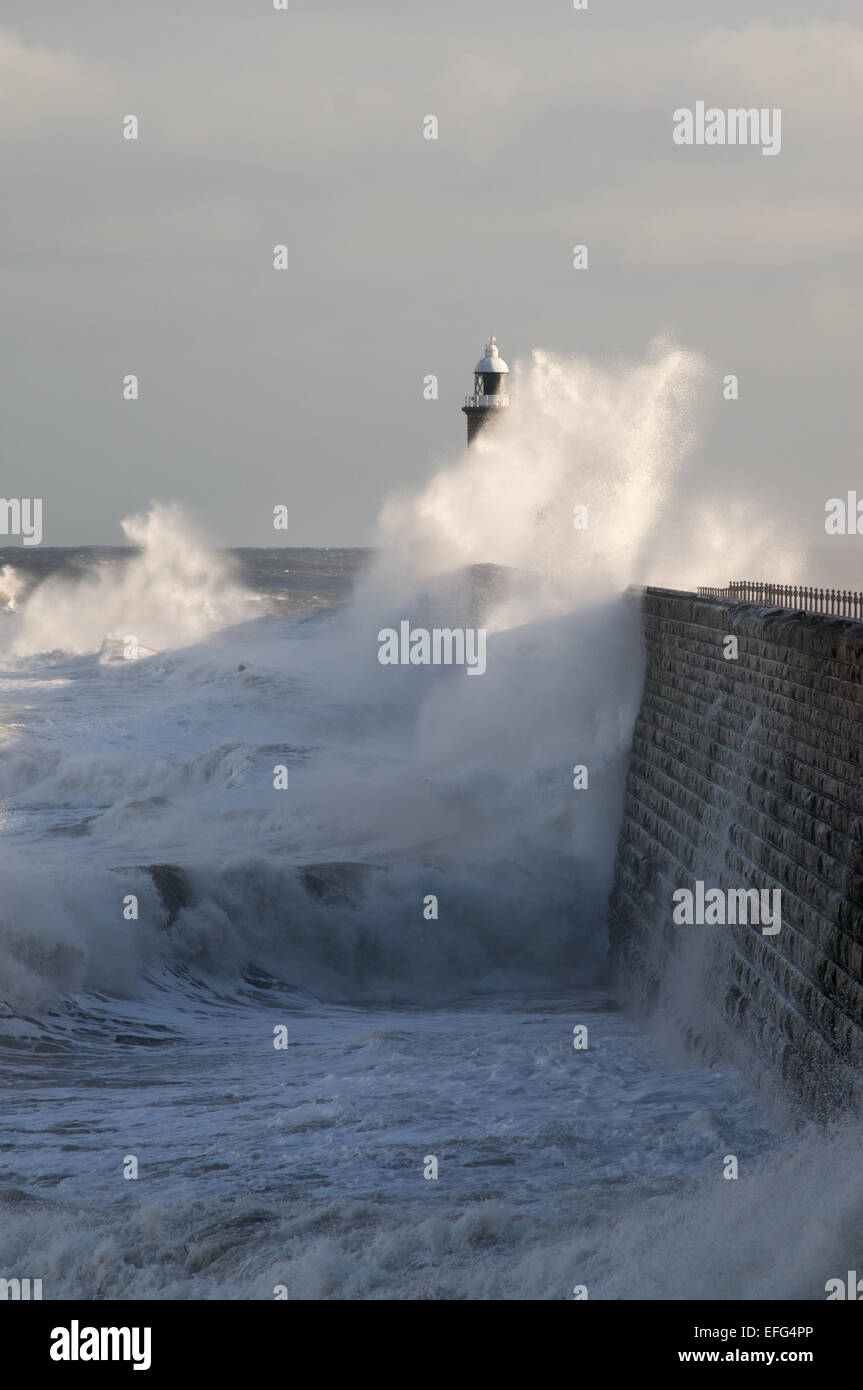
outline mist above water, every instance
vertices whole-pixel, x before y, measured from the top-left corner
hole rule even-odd
[[[124,564],[107,561],[73,578],[63,573],[52,575],[30,591],[24,576],[7,565],[0,586],[10,597],[17,611],[5,634],[6,649],[19,656],[54,650],[75,654],[99,650],[106,638],[132,636],[147,650],[184,646],[221,627],[255,615],[261,608],[254,595],[243,590],[228,559],[206,547],[182,509],[175,504],[154,503],[147,513],[123,519],[122,526],[128,543],[140,550]]]
[[[686,588],[756,568],[781,583],[796,579],[797,543],[739,498],[729,499],[716,479],[699,476],[692,462],[708,400],[711,377],[703,356],[657,338],[641,363],[602,369],[584,359],[561,357],[539,349],[512,370],[512,407],[499,413],[471,447],[438,466],[428,484],[413,495],[396,493],[382,506],[378,530],[379,553],[354,602],[363,628],[363,609],[407,601],[433,580],[471,565],[492,564],[519,572],[485,616],[493,629],[569,612],[618,595],[631,583]],[[107,636],[135,635],[147,650],[179,647],[260,612],[259,597],[244,588],[225,555],[208,549],[188,516],[175,504],[154,503],[146,514],[123,520],[124,535],[140,552],[124,566],[107,565],[74,581],[60,574],[28,593],[25,578],[6,565],[0,583],[4,601],[21,612],[2,640],[17,655],[55,650],[77,653],[98,650]],[[583,528],[574,524],[576,507],[587,521]]]
[[[709,484],[694,485],[692,459],[708,369],[698,355],[659,341],[643,363],[610,371],[538,351],[514,370],[513,407],[417,493],[387,501],[380,518],[380,548],[347,606],[290,620],[265,617],[267,595],[244,589],[227,558],[204,549],[176,507],[158,505],[123,525],[139,550],[125,565],[104,565],[73,579],[56,574],[31,591],[11,573],[17,611],[5,618],[7,649],[27,666],[32,713],[4,731],[0,789],[11,822],[44,827],[44,808],[73,831],[42,853],[48,877],[33,878],[19,859],[8,867],[10,898],[0,917],[0,949],[20,997],[40,998],[33,974],[48,974],[53,988],[116,986],[120,991],[164,956],[234,974],[248,959],[330,998],[427,999],[470,989],[596,980],[605,970],[604,916],[620,821],[626,764],[641,690],[641,640],[637,606],[621,596],[625,586],[651,577],[671,586],[699,579],[710,547],[728,556],[752,536],[711,503]],[[166,935],[141,929],[126,944],[114,943],[114,870],[160,860],[179,865],[195,888]],[[488,629],[487,670],[473,681],[459,668],[381,666],[379,630],[404,620]],[[373,865],[375,876],[346,880],[313,903],[296,877],[297,866],[325,860]],[[80,658],[130,634],[161,655],[93,667]],[[447,902],[435,933],[415,932],[416,904],[432,891]],[[273,793],[273,763],[290,763],[290,794]],[[588,791],[572,786],[575,766],[587,768]],[[44,905],[52,864],[58,873],[57,895]],[[39,693],[39,653],[52,653]],[[575,508],[586,508],[586,529],[573,526]]]
[[[752,564],[784,581],[793,575],[795,548],[786,535],[742,499],[725,496],[719,479],[700,477],[692,461],[711,390],[711,374],[703,356],[657,338],[643,362],[604,370],[584,360],[535,350],[529,361],[516,363],[510,390],[512,406],[497,412],[469,451],[440,468],[416,497],[396,496],[386,502],[380,518],[381,560],[371,582],[401,585],[479,561],[513,567],[538,579],[522,612],[516,602],[509,615],[522,621],[616,595],[632,583],[687,589],[716,582],[716,573],[731,576]],[[574,526],[576,507],[586,508],[587,527]]]
[[[695,452],[710,379],[701,357],[659,342],[642,364],[607,371],[540,352],[514,369],[513,407],[415,495],[390,499],[380,517],[380,552],[347,606],[287,619],[266,611],[268,595],[243,587],[227,559],[207,551],[174,507],[159,506],[124,527],[139,551],[126,562],[29,586],[25,575],[6,568],[2,699],[14,713],[0,729],[0,1027],[21,1067],[31,1043],[43,1108],[31,1141],[29,1101],[9,1125],[9,1162],[20,1190],[3,1210],[2,1269],[38,1269],[52,1295],[267,1297],[285,1279],[293,1297],[568,1297],[578,1281],[595,1297],[812,1297],[853,1263],[863,1221],[853,1162],[859,1135],[839,1134],[831,1151],[816,1134],[765,1158],[765,1138],[726,1076],[660,1067],[647,1041],[595,996],[591,1051],[574,1062],[570,1031],[580,987],[605,983],[605,916],[641,678],[639,611],[620,595],[629,584],[695,585],[753,568],[793,578],[783,538],[697,475]],[[386,623],[481,621],[489,630],[487,671],[381,666],[376,635]],[[149,1165],[143,1205],[106,1176],[104,1145],[136,1153],[139,1140]],[[433,1210],[414,1161],[440,1143],[449,1167]],[[98,660],[106,638],[130,635],[159,654],[133,662]],[[291,1015],[291,1070],[272,1071],[272,1024]],[[147,865],[168,862],[182,888],[170,917]],[[722,1179],[724,1153],[741,1155],[740,1183]],[[273,792],[275,762],[290,765],[290,790]],[[121,919],[128,892],[140,899],[140,920]],[[573,789],[573,765],[588,767],[589,792]],[[531,990],[560,992],[530,1012]],[[438,897],[439,917],[423,918],[426,895]],[[587,508],[587,529],[573,527],[574,507]],[[492,1182],[502,1199],[476,1200]]]

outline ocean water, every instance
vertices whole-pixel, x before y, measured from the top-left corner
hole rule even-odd
[[[666,583],[687,582],[685,545],[667,546],[667,514],[680,521],[673,483],[691,441],[687,409],[697,362],[673,350],[615,378],[539,355],[521,374],[518,418],[436,475],[416,499],[395,498],[382,511],[379,550],[214,551],[198,541],[178,509],[161,505],[125,524],[130,549],[9,550],[0,557],[0,1278],[41,1278],[46,1298],[271,1298],[280,1286],[293,1298],[570,1299],[578,1287],[592,1298],[823,1298],[825,1280],[858,1266],[863,1224],[856,1132],[809,1133],[755,1096],[744,1073],[693,1064],[626,1015],[612,993],[604,921],[642,669],[638,610],[624,589],[658,564]],[[485,626],[487,671],[379,663],[379,631],[406,619],[421,626]],[[573,504],[606,522],[574,536]],[[573,767],[588,768],[589,789],[574,790]],[[724,1178],[728,1155],[738,1159],[739,1179]]]
[[[285,550],[237,554],[229,582],[253,613],[179,649],[124,660],[115,634],[96,651],[13,654],[27,628],[27,597],[4,619],[0,953],[0,1045],[4,1077],[0,1148],[0,1266],[7,1277],[42,1277],[45,1297],[270,1298],[280,1284],[295,1298],[568,1298],[579,1284],[594,1298],[818,1296],[822,1269],[774,1266],[791,1232],[773,1188],[786,1167],[799,1183],[804,1142],[764,1116],[736,1074],[671,1061],[616,1005],[607,982],[602,912],[610,867],[596,822],[574,837],[570,760],[556,757],[550,693],[579,698],[564,640],[603,661],[600,685],[627,694],[619,666],[634,649],[630,618],[603,610],[607,649],[600,653],[594,613],[541,626],[489,662],[489,687],[458,672],[407,671],[332,660],[346,644],[352,580],[368,566],[363,552]],[[147,562],[105,552],[40,553],[37,564],[68,597],[94,581],[115,589]],[[627,723],[595,719],[581,762],[606,761],[609,799],[618,795]],[[513,690],[526,642],[559,658],[529,693]],[[508,686],[511,696],[507,759],[489,719]],[[767,1201],[778,1225],[753,1248],[751,1217]],[[744,1178],[723,1180],[724,1155],[737,1155]],[[139,897],[138,920],[123,918],[126,894]],[[288,766],[288,789],[273,789],[275,765]],[[424,897],[438,896],[438,920],[425,920]],[[575,1026],[588,1026],[588,1049],[573,1048]],[[159,894],[151,866],[172,865]],[[129,1155],[138,1159],[138,1179],[123,1177]],[[13,570],[26,590],[27,556]]]

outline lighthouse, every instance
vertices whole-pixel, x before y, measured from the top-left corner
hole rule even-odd
[[[488,419],[495,418],[495,412],[508,407],[509,401],[507,390],[508,366],[500,356],[495,337],[491,337],[486,345],[484,355],[475,367],[474,394],[466,398],[463,410],[467,418],[467,439],[469,446]]]

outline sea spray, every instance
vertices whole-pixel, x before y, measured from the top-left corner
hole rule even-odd
[[[786,535],[723,493],[719,480],[698,475],[692,463],[700,416],[705,414],[711,373],[703,356],[658,338],[643,362],[604,370],[583,359],[566,358],[541,350],[514,365],[513,402],[456,461],[438,468],[430,482],[414,496],[399,494],[384,504],[379,524],[380,559],[361,588],[390,596],[404,594],[433,577],[480,561],[513,568],[535,578],[529,589],[510,591],[489,626],[528,621],[622,592],[629,584],[658,583],[674,588],[704,584],[706,557],[720,560],[730,574],[756,553],[763,569],[784,576],[792,572],[794,551]]]
[[[491,432],[417,496],[388,508],[381,528],[390,548],[341,611],[240,621],[267,605],[244,593],[159,510],[132,537],[146,548],[121,571],[22,590],[19,658],[4,658],[0,936],[0,1048],[11,1080],[2,1122],[6,1191],[0,1224],[0,1271],[43,1276],[46,1297],[259,1297],[421,1297],[569,1298],[576,1281],[597,1297],[821,1297],[829,1277],[859,1266],[858,1134],[831,1151],[818,1140],[781,1151],[729,1073],[661,1062],[637,1026],[609,1007],[604,983],[604,906],[641,679],[639,605],[619,592],[652,572],[679,584],[699,546],[727,559],[746,538],[691,471],[693,365],[675,356],[615,374],[541,355],[523,369],[512,443]],[[380,666],[376,633],[408,616],[417,623],[489,629],[483,679],[447,667]],[[96,653],[111,630],[162,651],[146,660],[100,665]],[[422,1182],[422,1154],[440,1155],[440,1183]],[[589,1019],[590,1048],[573,1052],[572,1027]],[[121,1163],[139,1153],[143,1181],[124,1183]],[[739,1158],[739,1182],[723,1181],[723,1155]],[[273,791],[273,764],[291,768],[287,790]],[[273,1030],[290,1025],[290,1047],[274,1052]],[[39,1086],[38,1122],[28,1092]]]
[[[129,545],[139,548],[128,561],[104,564],[73,578],[66,574],[53,575],[31,590],[22,605],[15,586],[17,614],[0,632],[0,644],[18,656],[48,651],[79,653],[99,650],[107,636],[132,637],[142,647],[153,649],[184,646],[223,626],[254,615],[261,609],[237,580],[230,560],[207,549],[180,507],[155,503],[146,514],[125,519],[122,526]]]
[[[69,881],[161,861],[187,869],[195,888],[158,952],[232,975],[249,959],[332,998],[444,998],[455,990],[600,977],[606,953],[602,922],[621,812],[623,781],[642,677],[638,607],[619,595],[656,560],[657,536],[668,513],[681,534],[669,570],[704,543],[680,522],[707,505],[714,538],[722,534],[722,513],[685,476],[707,369],[699,356],[659,342],[643,364],[610,370],[540,352],[516,367],[517,390],[507,418],[416,494],[387,503],[380,518],[382,549],[349,604],[329,614],[214,631],[260,613],[266,602],[240,585],[229,564],[191,537],[178,509],[160,506],[124,525],[139,550],[122,568],[102,567],[73,581],[57,575],[25,595],[13,637],[19,654],[55,651],[37,711],[4,731],[0,786],[9,813],[25,820],[50,804],[60,819],[52,855]],[[466,680],[454,666],[380,665],[378,633],[399,626],[409,613],[422,627],[485,631],[482,680]],[[102,928],[72,904],[45,919],[42,932],[75,942],[75,984],[106,983]],[[296,866],[319,860],[367,863],[386,875],[309,900]],[[57,652],[96,652],[111,631],[173,655],[105,665],[93,686],[88,665],[59,665]],[[445,875],[451,884],[437,933],[411,936],[409,903]],[[19,957],[30,994],[34,961],[51,956],[47,939],[28,952],[26,928],[6,920],[0,926],[8,961]],[[118,988],[152,957],[152,937],[140,928],[117,945]],[[129,701],[152,715],[104,720],[103,708],[122,709]],[[274,794],[272,768],[290,767],[289,791]],[[589,792],[575,792],[570,771],[576,763],[589,773]],[[74,737],[64,737],[72,683],[77,711]],[[27,898],[25,866],[16,863],[16,895]],[[573,508],[585,508],[587,528],[573,527]]]

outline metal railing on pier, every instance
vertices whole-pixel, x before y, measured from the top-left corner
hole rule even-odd
[[[734,599],[738,601],[751,602],[809,612],[846,617],[854,619],[863,619],[863,592],[847,591],[804,586],[782,585],[750,581],[736,581],[723,588],[700,586],[697,591],[699,595]]]

